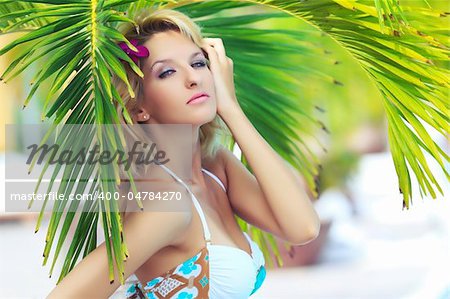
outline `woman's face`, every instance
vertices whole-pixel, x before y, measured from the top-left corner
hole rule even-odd
[[[217,111],[213,76],[206,63],[206,58],[200,48],[188,38],[175,31],[165,31],[154,35],[144,43],[150,53],[149,57],[145,59],[142,69],[144,74],[143,95],[138,116],[138,121],[146,121],[141,117],[145,114],[150,115],[150,120],[145,123],[172,124],[186,124],[201,125],[213,120]],[[197,93],[205,93],[210,96],[196,103],[186,104]]]

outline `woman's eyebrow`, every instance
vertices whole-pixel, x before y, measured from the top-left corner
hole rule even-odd
[[[163,60],[159,60],[155,62],[154,62],[150,69],[151,70],[152,70],[154,66],[158,63],[160,63],[168,61],[173,61],[173,59],[161,59]],[[192,54],[191,55],[190,57],[191,59],[196,56],[200,54],[203,54],[201,53],[203,52],[199,51],[197,52],[196,52]]]

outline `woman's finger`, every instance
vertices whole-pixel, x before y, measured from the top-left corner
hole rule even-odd
[[[223,42],[221,38],[206,38],[205,40],[207,43],[208,44],[213,47],[217,54],[218,58],[222,63],[226,63],[226,53],[225,48]]]
[[[219,61],[218,55],[216,51],[213,47],[206,43],[203,44],[202,48],[207,54],[208,58],[210,62],[210,67],[216,65]]]

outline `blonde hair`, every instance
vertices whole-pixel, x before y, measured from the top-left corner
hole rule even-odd
[[[119,29],[128,40],[136,39],[139,45],[143,44],[154,34],[161,32],[172,30],[179,32],[193,41],[197,46],[201,47],[202,39],[201,29],[196,23],[183,13],[174,10],[164,9],[146,8],[134,18],[135,24],[127,24],[123,27]],[[222,121],[217,114],[212,121],[201,126],[199,134],[202,156],[209,157],[213,157],[220,144],[219,136],[226,138],[231,135]],[[131,115],[136,107],[137,100],[131,97],[128,91],[126,84],[118,77],[114,75],[113,82],[124,103],[124,106]],[[129,82],[138,99],[143,95],[143,80],[131,68],[125,61],[124,65]],[[120,117],[123,118],[122,110],[120,104],[116,102],[116,107]],[[137,65],[140,69],[143,64],[143,59],[139,58]]]

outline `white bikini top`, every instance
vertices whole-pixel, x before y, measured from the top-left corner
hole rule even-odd
[[[263,254],[258,246],[249,236],[246,232],[243,232],[251,248],[251,255],[239,248],[226,245],[211,244],[211,235],[202,209],[196,197],[187,185],[166,166],[160,165],[180,183],[186,188],[191,195],[195,207],[199,215],[203,227],[204,237],[209,254],[210,278],[209,298],[214,299],[237,299],[244,298],[246,299],[260,287],[265,277],[265,262]],[[226,192],[224,185],[217,176],[207,170],[202,168],[202,170],[216,181],[222,188]]]

